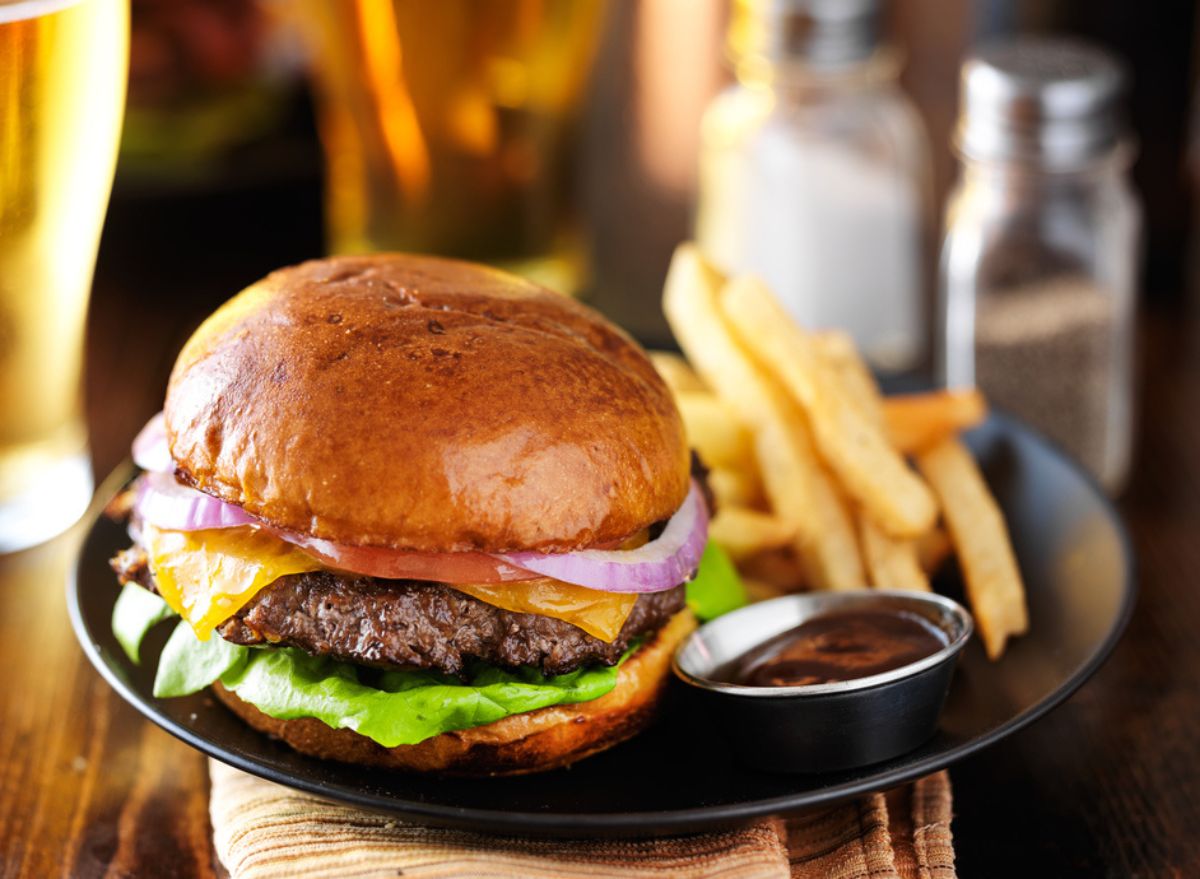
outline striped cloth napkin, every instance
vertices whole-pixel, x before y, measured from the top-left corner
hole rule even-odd
[[[741,829],[690,836],[641,840],[565,840],[501,837],[418,825],[332,803],[251,776],[212,760],[210,809],[216,853],[232,879],[265,879],[277,877],[403,877],[425,879],[464,877],[563,879],[606,877],[613,879],[708,879],[955,879],[951,829],[951,791],[944,771],[885,794],[870,795],[851,803],[790,818],[765,820]]]

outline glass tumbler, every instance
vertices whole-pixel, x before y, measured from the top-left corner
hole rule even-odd
[[[129,24],[128,0],[28,0],[0,3],[0,551],[10,551],[40,542],[70,527],[87,507],[93,487],[84,421],[81,380],[87,307],[99,239],[112,183],[125,99]]]
[[[326,155],[326,213],[330,248],[337,253],[391,250],[431,253],[488,263],[517,272],[566,293],[576,293],[584,280],[586,260],[571,198],[575,123],[600,33],[604,4],[598,0],[304,0],[294,8],[312,54],[320,131]]]

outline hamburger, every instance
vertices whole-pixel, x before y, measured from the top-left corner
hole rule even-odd
[[[155,696],[182,696],[207,688],[246,723],[310,756],[405,770],[467,775],[528,773],[563,766],[619,743],[647,726],[661,698],[674,649],[696,624],[688,604],[723,603],[737,587],[728,564],[705,543],[710,502],[692,466],[681,421],[667,388],[635,342],[590,309],[518,277],[471,263],[407,255],[325,258],[276,271],[226,302],[187,341],[172,371],[163,408],[133,444],[141,473],[119,503],[133,542],[111,561],[123,588],[114,610],[114,633],[135,662],[145,633],[160,622],[179,618],[158,660]]]

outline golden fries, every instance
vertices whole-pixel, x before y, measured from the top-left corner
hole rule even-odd
[[[844,589],[867,587],[929,591],[930,579],[952,552],[958,556],[985,651],[994,660],[1003,653],[1007,639],[1029,627],[1024,592],[1004,520],[974,461],[956,436],[985,419],[988,406],[977,391],[944,391],[883,399],[874,377],[849,336],[839,331],[809,332],[795,323],[762,282],[750,277],[725,279],[688,243],[675,250],[664,293],[664,311],[688,360],[661,351],[651,356],[676,398],[693,448],[710,467],[709,484],[718,502],[710,536],[731,554],[759,599],[799,588]],[[915,456],[916,471],[905,458]]]
[[[871,585],[876,588],[922,591],[930,591],[929,579],[920,564],[917,542],[913,540],[893,538],[884,532],[863,510],[859,513],[859,535],[866,567]]]
[[[720,312],[717,300],[718,292],[725,282],[724,278],[704,260],[695,245],[683,244],[676,249],[665,283],[663,309],[677,340],[693,368],[718,395],[736,408],[743,421],[753,429],[773,417],[782,404],[782,395],[767,382],[730,332]]]
[[[915,540],[893,537],[884,532],[865,511],[860,510],[858,519],[860,544],[871,585],[876,588],[891,588],[930,591],[929,576],[950,551],[948,536],[935,524]],[[826,331],[815,335],[814,340],[818,354],[839,380],[842,391],[876,427],[884,427],[885,401],[872,374],[848,335],[838,331]],[[934,541],[934,537],[942,539],[939,544]]]
[[[850,513],[836,488],[816,458],[802,412],[772,379],[753,362],[727,325],[719,307],[718,292],[725,279],[704,261],[695,247],[686,243],[677,249],[668,274],[664,294],[664,310],[677,339],[697,373],[727,402],[736,408],[743,420],[757,433],[755,446],[766,493],[776,514],[797,528],[796,544],[809,577],[818,588],[860,588],[866,583]]]
[[[773,510],[784,519],[795,524],[797,529],[797,547],[805,563],[806,575],[816,588],[837,590],[862,588],[867,585],[854,531],[852,516],[847,503],[818,460],[798,410],[783,411],[778,419],[762,424],[757,435],[756,448],[762,469],[765,490]]]
[[[796,591],[795,587],[789,584],[785,586],[766,580],[748,576],[742,576],[742,582],[751,603],[773,599]]]
[[[951,553],[953,549],[949,536],[943,527],[937,525],[917,539],[917,552],[922,569],[930,576],[936,574]]]
[[[665,351],[652,351],[647,353],[656,370],[673,393],[678,394],[709,391],[707,387],[683,357],[673,352]]]
[[[728,404],[710,392],[676,392],[675,400],[683,419],[689,443],[700,455],[703,462],[709,467],[754,471],[752,438],[736,411]]]
[[[987,405],[981,393],[975,389],[945,390],[919,394],[891,396],[885,400],[883,410],[887,431],[893,445],[905,454],[915,454],[963,431],[982,423],[987,414]]]
[[[769,513],[732,505],[721,505],[710,524],[709,535],[737,562],[757,553],[786,546],[795,539],[796,529],[785,521]]]
[[[932,494],[890,444],[881,427],[856,403],[842,385],[842,379],[825,362],[808,334],[793,322],[761,281],[747,276],[728,283],[720,296],[722,310],[744,345],[763,366],[780,379],[795,400],[805,408],[813,437],[823,459],[839,478],[847,493],[866,509],[884,531],[896,537],[915,538],[929,529],[938,514]]]
[[[756,470],[716,468],[709,471],[708,482],[716,499],[718,510],[726,506],[751,508],[761,506],[764,501],[763,487]]]
[[[1029,624],[1022,582],[1003,517],[970,453],[959,440],[950,437],[917,455],[918,467],[940,498],[946,523],[962,568],[967,593],[988,657],[994,660],[1002,656],[1008,636],[1025,633]]]
[[[800,590],[810,585],[806,582],[802,562],[793,545],[779,549],[762,551],[749,556],[738,563],[739,570],[743,575],[775,593],[771,597]]]
[[[849,335],[838,330],[827,330],[814,334],[814,341],[824,361],[838,376],[844,389],[871,420],[878,425],[884,425],[884,416],[881,393],[869,368],[863,360]]]

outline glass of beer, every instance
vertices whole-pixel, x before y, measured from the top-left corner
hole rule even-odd
[[[83,413],[81,376],[86,312],[98,243],[113,176],[124,103],[128,50],[128,0],[0,0],[0,551],[10,551],[42,541],[68,528],[85,511],[93,490]]]
[[[327,220],[330,248],[335,252],[390,250],[426,252],[490,263],[523,274],[564,292],[575,293],[584,280],[586,261],[580,232],[571,208],[573,132],[602,24],[603,0],[302,0],[300,23],[312,50],[319,125],[327,159]]]

